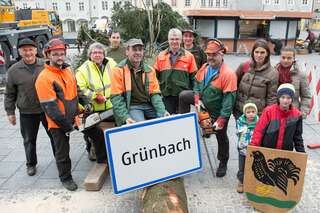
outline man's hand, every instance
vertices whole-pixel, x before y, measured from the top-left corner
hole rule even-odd
[[[126,120],[126,124],[131,124],[137,122],[131,118],[127,118]]]
[[[90,102],[88,105],[87,103],[84,107],[84,113],[90,114],[91,113],[94,111],[93,106]]]
[[[305,119],[306,119],[308,114],[304,112],[302,112],[302,118]]]
[[[16,116],[14,115],[9,115],[7,116],[10,123],[10,124],[15,125],[16,125]]]
[[[72,132],[76,130],[79,131],[79,127],[78,126],[74,124],[75,125],[73,125],[71,130],[66,132],[65,134],[68,138]]]
[[[170,116],[170,113],[166,111],[163,116],[164,117]]]
[[[219,117],[214,123],[212,127],[213,127],[213,129],[217,131],[218,130],[219,130],[223,129],[226,121],[224,118]]]

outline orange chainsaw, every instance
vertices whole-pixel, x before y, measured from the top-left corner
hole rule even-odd
[[[195,105],[197,110],[198,120],[199,124],[201,128],[201,133],[203,137],[209,138],[211,134],[216,134],[216,131],[214,127],[213,128],[213,123],[214,123],[210,116],[209,112],[207,111],[206,110],[203,104],[202,105],[199,99],[199,96],[195,95]]]

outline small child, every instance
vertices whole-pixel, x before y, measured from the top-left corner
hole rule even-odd
[[[237,192],[239,193],[243,193],[243,185],[244,171],[245,165],[246,151],[247,147],[250,142],[256,123],[258,119],[257,111],[257,107],[254,103],[251,102],[247,103],[243,106],[243,115],[239,117],[239,118],[236,123],[237,134],[238,138],[238,142],[237,146],[239,153],[239,169],[237,175],[237,177],[239,181],[237,188]]]

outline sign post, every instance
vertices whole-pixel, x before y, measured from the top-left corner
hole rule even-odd
[[[142,122],[138,122],[133,124],[111,129],[107,129],[105,132],[106,145],[109,159],[109,168],[115,194],[119,194],[142,188],[151,185],[198,171],[202,168],[199,131],[196,113],[187,113],[189,114],[176,115]]]

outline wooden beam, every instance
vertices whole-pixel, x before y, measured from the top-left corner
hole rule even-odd
[[[102,187],[106,177],[108,168],[107,164],[101,164],[95,163],[94,167],[91,169],[84,181],[84,185],[86,190],[89,191],[99,191]]]

